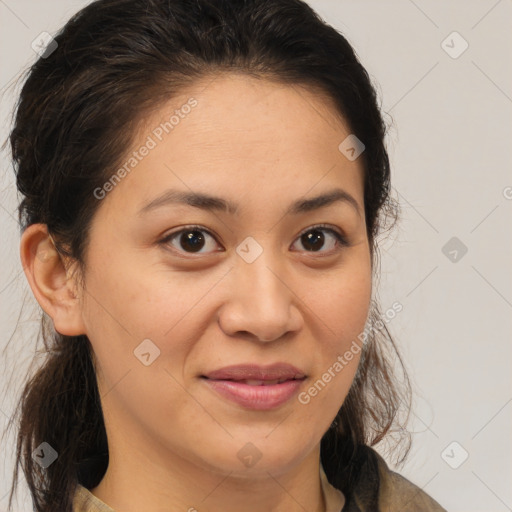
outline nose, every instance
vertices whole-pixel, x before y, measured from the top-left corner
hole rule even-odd
[[[253,263],[248,263],[240,258],[236,261],[235,266],[229,274],[225,301],[219,311],[218,320],[221,329],[229,336],[255,339],[261,342],[269,342],[280,339],[285,335],[292,332],[298,332],[304,322],[298,306],[300,302],[298,290],[294,290],[289,273],[284,271],[283,266],[276,263],[276,259],[265,256],[271,251],[264,251]]]

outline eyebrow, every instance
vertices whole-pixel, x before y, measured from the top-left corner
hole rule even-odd
[[[183,204],[208,211],[220,211],[234,215],[240,215],[239,205],[231,201],[218,197],[203,193],[193,192],[186,192],[169,189],[146,204],[139,210],[138,215],[141,216],[151,211],[161,207],[173,204]],[[361,213],[359,204],[355,198],[343,189],[338,188],[308,199],[301,199],[294,202],[286,210],[285,215],[294,215],[305,213],[325,207],[337,202],[342,202],[351,205],[361,218]]]

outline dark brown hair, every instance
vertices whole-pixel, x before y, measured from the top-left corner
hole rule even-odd
[[[18,191],[23,195],[18,209],[21,232],[33,223],[46,223],[63,259],[77,262],[82,277],[85,273],[90,221],[100,205],[93,192],[110,178],[134,139],[143,116],[197,80],[232,71],[286,84],[306,86],[330,99],[353,133],[364,143],[364,205],[374,273],[378,254],[377,237],[391,221],[398,219],[397,204],[390,198],[390,166],[385,144],[386,128],[371,80],[348,41],[301,0],[96,0],[73,16],[55,37],[57,48],[37,60],[28,71],[18,102],[10,139]],[[46,358],[24,386],[16,412],[19,416],[14,477],[9,504],[17,483],[19,466],[23,469],[36,512],[71,511],[71,502],[78,482],[91,489],[101,481],[108,464],[108,448],[90,341],[85,335],[70,337],[55,332],[51,319],[42,312],[41,329]],[[373,446],[394,431],[401,405],[410,410],[410,385],[402,360],[386,325],[371,331],[363,347],[360,364],[349,392],[333,424],[321,439],[321,459],[329,481],[347,495],[357,476],[357,460],[368,446]],[[56,461],[44,470],[32,459],[32,452],[41,442],[47,442],[59,453]],[[377,322],[381,315],[377,302],[372,303],[370,322]],[[399,382],[394,372],[395,361],[399,361],[404,381]],[[408,434],[400,424],[396,432],[410,441]]]

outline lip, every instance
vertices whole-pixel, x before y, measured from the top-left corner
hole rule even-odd
[[[216,370],[201,376],[205,383],[214,391],[223,397],[245,408],[256,410],[268,410],[276,408],[282,405],[292,398],[301,386],[306,376],[302,371],[291,365],[284,363],[278,363],[267,366],[259,366],[251,364],[231,366]],[[270,384],[265,384],[265,382],[277,380],[282,382]],[[260,381],[252,383],[247,383],[242,381]]]
[[[267,380],[304,378],[306,374],[294,366],[286,363],[276,363],[271,365],[261,366],[250,364],[233,365],[216,370],[202,376],[214,380]]]

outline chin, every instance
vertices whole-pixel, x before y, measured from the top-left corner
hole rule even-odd
[[[266,429],[261,435],[244,435],[243,440],[231,438],[228,442],[216,444],[208,454],[208,458],[203,452],[203,462],[207,462],[211,469],[226,474],[230,473],[234,476],[257,478],[268,478],[269,473],[276,476],[282,473],[286,473],[295,467],[310,454],[312,448],[300,445],[288,435],[286,444],[277,436],[273,441],[271,430]],[[218,451],[218,447],[223,448]]]

